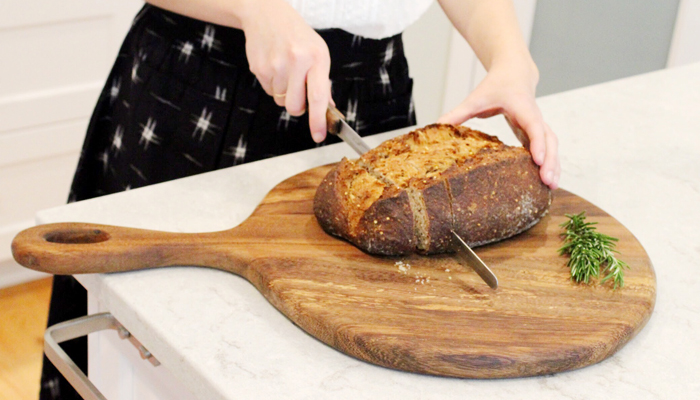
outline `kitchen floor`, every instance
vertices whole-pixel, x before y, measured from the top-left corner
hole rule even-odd
[[[43,336],[46,326],[51,289],[52,277],[15,286],[0,290],[0,399],[35,400],[39,398],[39,386],[43,349]]]

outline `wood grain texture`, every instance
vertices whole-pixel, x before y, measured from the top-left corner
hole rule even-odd
[[[49,308],[49,303],[52,287],[52,278],[45,278],[0,290],[0,399],[27,400],[37,400],[39,396],[43,349],[43,339]]]
[[[474,272],[461,267],[451,256],[375,257],[323,232],[311,212],[314,191],[331,166],[308,170],[277,185],[246,221],[231,230],[211,233],[182,234],[83,224],[54,224],[35,227],[18,235],[12,245],[16,260],[27,267],[53,273],[83,273],[123,271],[171,265],[202,265],[230,271],[248,279],[271,303],[305,331],[346,354],[382,366],[419,373],[470,378],[500,378],[549,374],[588,366],[609,357],[636,335],[649,319],[655,303],[656,283],[653,267],[643,247],[625,227],[596,206],[562,189],[555,191],[549,214],[531,230],[504,241],[475,249],[498,277],[500,285],[496,291],[486,286]],[[619,238],[618,251],[631,268],[626,272],[624,289],[612,290],[609,285],[582,285],[571,282],[565,258],[557,254],[564,214],[585,211],[603,232]]]

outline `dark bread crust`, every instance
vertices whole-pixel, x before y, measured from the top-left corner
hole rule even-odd
[[[506,146],[494,137],[468,128],[434,124],[388,141],[367,153],[358,161],[343,160],[324,179],[318,189],[314,201],[314,211],[321,227],[330,234],[342,237],[368,253],[384,255],[401,255],[415,252],[433,254],[454,251],[454,244],[451,232],[453,228],[470,246],[477,246],[507,238],[530,228],[545,215],[551,201],[551,191],[540,181],[538,168],[525,148]],[[414,177],[410,171],[417,171]]]
[[[319,223],[327,233],[345,238],[360,248],[370,253],[386,255],[405,254],[413,252],[415,248],[415,240],[413,236],[414,225],[413,216],[406,191],[393,187],[386,188],[379,199],[372,204],[363,214],[357,226],[353,230],[348,221],[349,212],[345,194],[349,189],[349,182],[347,178],[354,168],[350,161],[343,159],[339,165],[328,173],[317,189],[314,200],[314,213]]]
[[[455,231],[471,246],[478,246],[507,238],[528,229],[539,221],[546,212],[551,202],[551,191],[540,181],[538,169],[525,148],[510,148],[501,152],[487,152],[460,166],[456,166],[444,173],[452,197],[453,224]]]
[[[407,254],[415,251],[414,226],[414,221],[409,202],[409,197],[405,190],[388,190],[386,194],[372,205],[361,218],[357,235],[348,239],[360,248],[372,254],[389,255]]]
[[[327,233],[337,236],[346,237],[349,231],[348,213],[344,206],[343,196],[348,189],[347,171],[348,165],[347,159],[344,158],[341,162],[326,175],[316,191],[314,201],[314,213],[319,223]]]

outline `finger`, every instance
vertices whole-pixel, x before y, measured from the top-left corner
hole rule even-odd
[[[459,125],[470,119],[475,117],[486,118],[502,113],[503,111],[502,107],[498,104],[493,102],[486,98],[477,91],[471,93],[460,105],[459,105],[438,119],[438,123],[443,123],[448,124]]]
[[[461,103],[450,111],[439,118],[437,122],[447,124],[459,125],[483,111],[483,106],[475,99],[473,95],[470,95]]]
[[[288,76],[288,61],[285,59],[280,57],[276,57],[272,59],[270,66],[270,72],[272,76],[271,83],[272,95],[276,104],[280,106],[284,107],[289,77]]]
[[[290,73],[289,80],[287,85],[285,101],[285,106],[290,115],[295,116],[300,116],[304,114],[306,110],[306,84],[307,68],[299,67]]]
[[[510,127],[514,133],[516,137],[525,148],[529,149],[530,145],[530,140],[525,131],[506,114],[504,114],[505,119]]]
[[[246,42],[246,54],[248,58],[250,72],[254,75],[257,82],[266,93],[271,96],[273,94],[271,85],[272,77],[273,76],[269,68],[266,67],[270,64],[265,62],[260,53],[251,49],[250,42]]]
[[[255,75],[255,78],[262,88],[264,92],[270,96],[273,96],[273,91],[271,83],[271,79],[266,79],[261,76]]]
[[[556,136],[549,126],[545,122],[545,132],[546,154],[544,161],[540,169],[540,174],[542,181],[552,189],[556,189],[558,186],[560,171],[560,164],[558,152],[558,140]]]
[[[529,111],[520,110],[520,113],[512,112],[507,112],[513,124],[522,127],[526,134],[530,142],[529,149],[532,156],[533,160],[537,165],[541,166],[544,162],[546,154],[545,128],[545,124],[539,111],[536,107],[532,107]]]
[[[322,142],[326,136],[326,120],[325,116],[327,108],[331,98],[330,93],[330,82],[329,77],[330,63],[325,63],[319,62],[309,70],[306,81],[309,117],[309,126],[313,140],[318,143]]]
[[[272,95],[275,102],[278,106],[284,107],[286,100],[288,80],[286,70],[282,69],[278,69],[275,73],[271,81]]]

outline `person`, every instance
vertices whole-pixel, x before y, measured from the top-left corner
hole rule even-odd
[[[348,121],[362,136],[416,125],[412,96],[412,85],[400,33],[426,10],[433,0],[385,0],[369,4],[347,0],[308,2],[295,0],[149,0],[137,16],[121,48],[89,125],[68,201],[78,201],[336,142],[336,137],[326,137],[325,111],[329,102],[337,105]],[[471,118],[504,114],[539,166],[542,181],[554,189],[558,185],[559,167],[556,136],[543,119],[535,101],[538,72],[518,28],[513,6],[509,0],[438,0],[452,23],[469,43],[488,72],[484,80],[460,105],[441,117],[437,122],[460,124]],[[86,292],[71,276],[55,276],[48,325],[87,314]],[[44,359],[40,400],[80,398],[48,360]],[[84,371],[88,360],[84,337],[63,344],[66,351]]]

